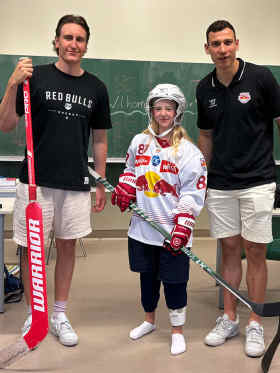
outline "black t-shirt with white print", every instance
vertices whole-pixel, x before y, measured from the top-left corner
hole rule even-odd
[[[78,77],[66,74],[56,68],[54,64],[35,66],[32,78],[30,80],[32,123],[33,133],[34,152],[36,185],[66,190],[85,191],[89,190],[88,157],[89,136],[92,129],[110,129],[111,125],[108,94],[105,85],[95,76],[85,71],[82,76]],[[17,95],[16,110],[19,116],[24,115],[22,84],[18,89]],[[20,181],[28,184],[27,161],[25,156],[20,173]]]

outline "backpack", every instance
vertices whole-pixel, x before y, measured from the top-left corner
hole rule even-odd
[[[4,263],[4,302],[7,303],[13,303],[20,302],[22,298],[22,295],[24,291],[23,284],[21,277],[22,276],[18,277],[11,273],[12,271],[10,273],[6,265]]]

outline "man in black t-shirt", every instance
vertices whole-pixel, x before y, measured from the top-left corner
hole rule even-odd
[[[275,186],[275,167],[273,157],[273,119],[280,125],[280,89],[273,75],[267,68],[248,63],[236,58],[239,43],[232,25],[226,21],[216,21],[207,28],[205,50],[210,56],[217,68],[201,80],[197,88],[198,126],[200,130],[198,144],[207,161],[208,169],[208,190],[206,203],[209,213],[211,233],[213,237],[220,239],[222,248],[222,275],[233,288],[238,288],[242,279],[241,256],[244,247],[247,260],[247,283],[250,300],[259,303],[264,302],[267,279],[266,254],[266,244],[272,241],[272,215]],[[236,312],[236,298],[228,291],[224,289],[224,315],[216,320],[216,327],[205,337],[205,344],[213,346],[217,346],[239,333],[239,318]],[[245,351],[248,356],[261,356],[265,351],[263,328],[260,323],[260,317],[252,312],[246,330],[246,338]]]
[[[26,58],[19,61],[8,82],[5,94],[0,105],[0,130],[7,133],[15,128],[24,113],[22,83],[25,79],[30,78],[31,101],[35,171],[35,178],[37,186],[37,199],[43,210],[44,231],[45,243],[52,228],[56,238],[57,257],[55,272],[55,301],[50,321],[50,329],[63,345],[72,346],[78,344],[78,337],[65,314],[73,273],[75,258],[75,244],[77,239],[83,237],[91,232],[90,216],[91,202],[88,168],[88,150],[89,138],[91,131],[93,140],[92,149],[96,171],[104,177],[106,168],[107,140],[106,130],[111,128],[108,93],[105,85],[95,76],[81,69],[81,59],[86,52],[90,33],[89,27],[82,16],[66,15],[59,20],[53,45],[58,57],[57,63],[53,64],[33,67],[31,58]],[[24,248],[23,253],[22,267],[24,283],[29,284],[28,269],[25,212],[28,202],[28,179],[26,156],[21,167],[14,212],[14,241]],[[96,184],[96,201],[92,211],[98,212],[103,210],[106,202],[104,185]],[[32,320],[29,291],[29,286],[25,285],[25,291],[29,314],[23,328],[23,335],[29,331]]]

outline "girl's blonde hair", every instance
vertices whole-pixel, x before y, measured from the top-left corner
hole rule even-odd
[[[170,137],[169,143],[174,149],[175,154],[176,154],[181,140],[183,138],[193,143],[193,142],[189,136],[185,128],[180,125],[176,125],[171,132]],[[155,121],[153,118],[151,121],[151,126],[155,134],[159,134],[159,126]],[[152,135],[148,128],[143,131],[144,134],[148,134]]]

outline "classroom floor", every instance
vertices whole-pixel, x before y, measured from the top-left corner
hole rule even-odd
[[[59,344],[54,336],[49,334],[40,347],[12,365],[2,372],[38,372],[81,373],[88,372],[109,373],[113,372],[130,373],[140,373],[144,372],[165,373],[173,372],[180,373],[261,373],[261,359],[245,357],[244,350],[245,328],[249,310],[244,305],[239,305],[241,333],[220,347],[212,348],[204,345],[203,340],[206,333],[214,326],[216,317],[222,312],[217,309],[218,290],[212,278],[192,262],[189,286],[189,303],[184,334],[187,342],[187,350],[183,355],[170,356],[170,329],[167,311],[163,296],[158,307],[157,330],[151,334],[137,341],[130,340],[128,336],[129,330],[139,324],[143,318],[143,313],[139,304],[139,292],[138,275],[128,270],[127,239],[83,239],[88,257],[82,257],[81,247],[77,244],[77,259],[68,311],[68,315],[81,340],[77,347],[65,347]],[[5,306],[6,312],[0,315],[0,347],[4,346],[15,341],[26,318],[26,307],[23,301],[17,304],[9,304]],[[216,253],[216,241],[206,238],[195,238],[193,252],[215,269]],[[269,277],[267,301],[276,301],[280,299],[279,262],[268,261]],[[277,328],[277,318],[263,319],[266,342],[271,342]],[[53,276],[55,260],[53,253],[47,269],[49,305],[53,304]],[[5,258],[7,262],[14,262],[15,258],[12,240],[6,240]],[[280,372],[280,347],[270,369],[271,373]],[[241,289],[246,294],[243,280]],[[245,270],[246,263],[244,260],[243,265]]]

